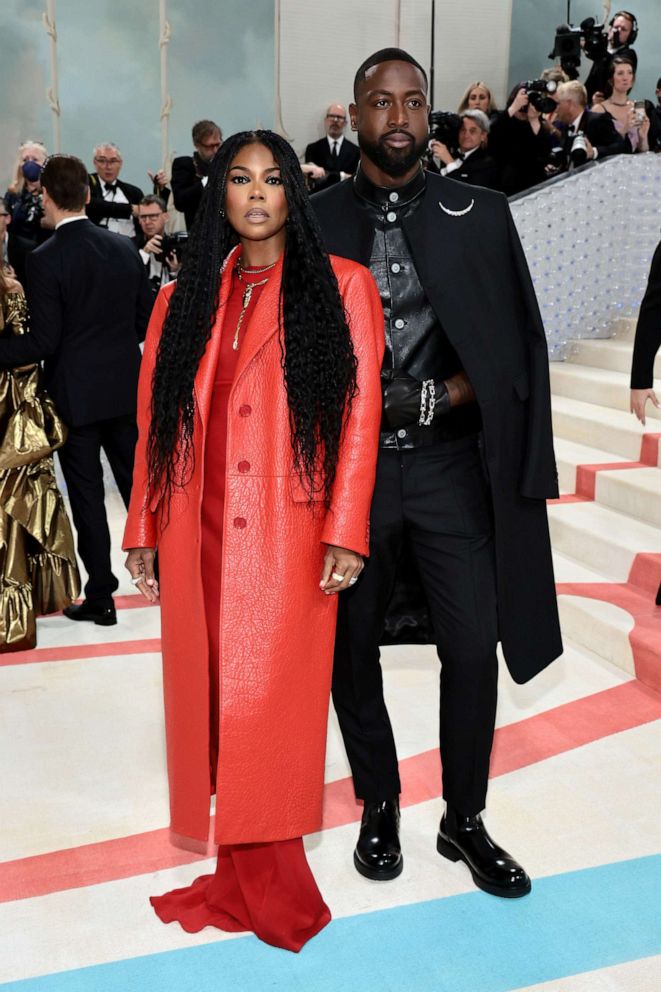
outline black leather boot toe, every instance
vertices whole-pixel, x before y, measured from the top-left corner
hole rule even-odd
[[[440,823],[437,841],[437,849],[440,854],[452,861],[462,860],[468,866],[475,884],[484,891],[493,895],[508,898],[517,898],[527,895],[531,890],[531,881],[523,867],[493,841],[486,829],[480,815],[468,817],[459,814],[449,806]]]
[[[368,879],[380,881],[394,879],[402,873],[403,861],[399,837],[399,805],[397,800],[385,800],[379,802],[365,803],[359,837],[354,853],[354,864],[358,872]]]

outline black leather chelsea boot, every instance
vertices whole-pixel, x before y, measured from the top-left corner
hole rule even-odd
[[[531,881],[524,869],[504,850],[494,843],[486,829],[480,815],[468,817],[458,814],[449,804],[440,824],[437,840],[437,849],[440,854],[452,861],[462,860],[468,866],[475,884],[484,891],[493,895],[508,898],[523,897],[531,891]]]
[[[354,853],[354,864],[358,872],[368,879],[380,881],[394,879],[402,873],[403,861],[399,837],[399,827],[400,817],[398,799],[367,803],[364,806],[359,837]]]

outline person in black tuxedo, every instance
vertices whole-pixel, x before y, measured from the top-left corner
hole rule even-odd
[[[564,167],[569,168],[571,147],[577,133],[582,132],[585,137],[587,161],[597,161],[613,155],[625,153],[627,146],[623,137],[617,131],[609,114],[592,112],[587,109],[587,92],[584,85],[576,80],[560,84],[554,97],[557,103],[556,120],[567,127],[564,136]]]
[[[324,172],[316,178],[313,172],[313,192],[319,192],[354,174],[358,165],[360,155],[359,148],[344,135],[347,122],[346,110],[341,104],[333,104],[328,107],[324,121],[326,136],[307,145],[304,157],[305,165],[313,165]]]
[[[211,120],[201,120],[194,124],[192,131],[192,139],[195,149],[192,156],[181,156],[173,159],[171,181],[175,208],[184,214],[187,231],[191,229],[208,179],[208,172],[212,161],[222,144],[222,132],[220,127]]]
[[[498,166],[494,158],[488,153],[487,146],[490,122],[486,114],[478,109],[463,111],[460,115],[462,121],[458,136],[456,153],[454,155],[445,144],[437,140],[430,141],[429,150],[433,156],[429,168],[433,171],[438,171],[442,175],[469,184],[498,190],[500,178]]]
[[[136,394],[141,355],[139,344],[144,338],[153,302],[141,257],[129,240],[95,226],[84,214],[89,196],[88,176],[83,162],[71,155],[52,155],[48,160],[42,174],[43,199],[46,218],[55,227],[55,235],[30,255],[28,266],[28,302],[31,314],[31,333],[0,340],[0,367],[9,368],[44,361],[44,383],[69,431],[66,443],[58,452],[67,486],[78,538],[78,550],[89,576],[83,604],[68,607],[64,613],[72,620],[90,620],[103,626],[117,623],[112,595],[119,585],[111,570],[109,529],[105,510],[101,448],[105,451],[125,505],[129,503],[136,439]]]
[[[362,875],[375,880],[393,879],[403,870],[399,828],[400,779],[394,739],[384,699],[379,647],[383,643],[434,643],[441,663],[440,739],[445,807],[436,840],[440,855],[467,863],[475,884],[490,894],[511,898],[525,895],[532,887],[526,871],[490,838],[480,814],[485,805],[497,698],[497,641],[516,682],[527,682],[562,652],[545,500],[559,495],[552,436],[547,342],[526,261],[506,199],[496,191],[462,185],[420,168],[429,137],[426,73],[414,58],[400,49],[384,49],[366,60],[355,75],[355,101],[350,107],[351,127],[358,132],[361,158],[355,177],[311,198],[328,252],[370,267],[384,307],[386,348],[382,370],[383,410],[376,482],[370,520],[370,553],[360,579],[339,604],[333,680],[333,698],[363,813],[353,864]]]
[[[140,231],[137,221],[137,207],[144,195],[140,188],[118,178],[123,162],[122,156],[118,147],[111,143],[103,143],[94,148],[93,161],[97,171],[89,175],[90,200],[86,208],[87,215],[94,223],[111,231],[134,239],[139,235]]]

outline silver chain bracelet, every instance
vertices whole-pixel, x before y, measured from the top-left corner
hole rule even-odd
[[[422,381],[420,405],[420,413],[418,423],[419,426],[430,426],[433,420],[436,399],[434,379]]]

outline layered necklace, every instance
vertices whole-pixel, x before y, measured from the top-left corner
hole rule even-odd
[[[245,278],[245,274],[254,275],[260,275],[273,269],[277,264],[277,260],[269,265],[262,268],[245,268],[239,259],[236,264],[235,271],[238,279],[245,287],[243,295],[241,312],[236,327],[232,346],[235,351],[239,349],[239,336],[241,327],[252,297],[253,290],[264,285],[268,282],[268,275],[265,279],[255,282],[248,282]]]

